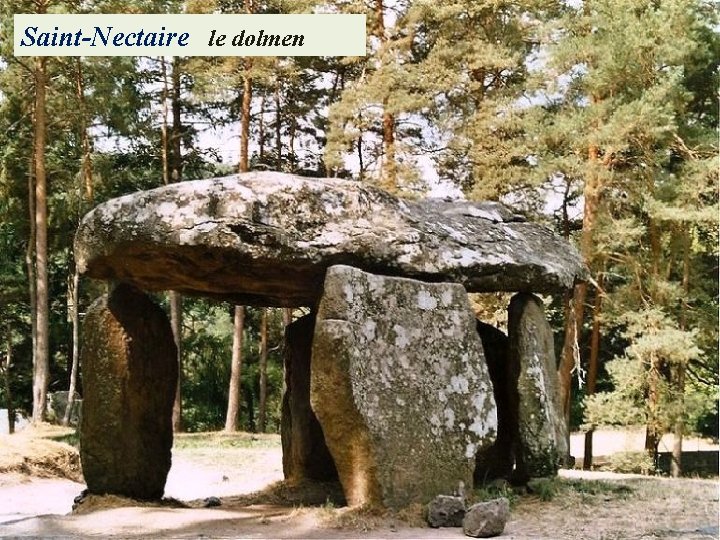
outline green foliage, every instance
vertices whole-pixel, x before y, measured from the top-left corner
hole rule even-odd
[[[599,467],[599,469],[617,473],[639,474],[648,475],[657,472],[653,458],[644,452],[618,452],[608,456],[608,462]]]
[[[556,478],[536,478],[528,481],[527,487],[529,492],[539,497],[543,501],[550,501],[554,499],[558,491],[558,482]]]
[[[232,306],[199,299],[187,298],[184,303],[183,347],[184,351],[182,392],[183,396],[183,420],[186,430],[192,432],[204,432],[223,429],[226,417],[233,327],[231,314]],[[256,421],[259,396],[260,310],[246,307],[241,388],[241,404],[240,427],[248,431],[256,431]],[[279,310],[271,310],[269,318],[269,332],[267,424],[267,432],[279,432],[281,398],[283,381],[282,354],[282,322]]]
[[[492,483],[475,488],[472,494],[470,502],[472,504],[478,502],[488,501],[502,497],[507,498],[512,509],[518,501],[518,495],[515,489],[507,482],[498,482],[496,483]]]
[[[563,479],[558,481],[558,485],[562,486],[563,490],[575,492],[585,496],[604,496],[611,495],[621,499],[626,498],[633,493],[633,488],[625,484],[616,482],[578,479]]]

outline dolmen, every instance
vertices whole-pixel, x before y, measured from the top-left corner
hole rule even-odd
[[[281,419],[284,474],[289,481],[340,479],[349,505],[373,504],[396,508],[471,489],[474,482],[499,477],[521,479],[554,474],[569,451],[560,402],[552,334],[538,294],[565,291],[586,276],[582,261],[573,247],[546,227],[532,223],[499,203],[400,199],[374,187],[350,180],[306,178],[273,172],[253,172],[221,178],[183,182],[125,196],[101,204],[83,218],[74,241],[77,267],[84,276],[111,282],[110,292],[96,301],[85,316],[83,333],[84,407],[80,432],[82,465],[89,491],[149,499],[161,497],[170,465],[172,404],[178,375],[175,346],[167,317],[146,293],[167,290],[245,305],[310,308],[310,313],[286,327],[285,382]],[[475,319],[467,293],[514,291],[509,307],[508,334]]]

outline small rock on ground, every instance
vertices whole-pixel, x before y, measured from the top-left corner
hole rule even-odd
[[[429,526],[433,528],[446,527],[461,527],[465,516],[465,504],[463,498],[457,496],[439,495],[428,504],[427,509],[427,519]]]
[[[510,511],[508,498],[499,498],[490,501],[477,503],[470,507],[467,511],[463,523],[463,531],[468,536],[482,538],[497,536],[502,534],[509,516]]]

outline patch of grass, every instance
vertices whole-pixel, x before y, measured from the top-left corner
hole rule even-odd
[[[475,504],[474,503],[487,501],[503,497],[509,500],[511,509],[518,502],[518,494],[508,482],[498,481],[477,487],[473,492],[467,505]]]
[[[529,481],[527,486],[528,492],[537,496],[543,501],[550,501],[554,499],[561,486],[558,478],[534,478]]]
[[[321,506],[328,510],[345,505],[345,500],[340,482],[319,482],[307,481],[292,483],[285,481],[280,481],[270,485],[258,492],[227,498],[226,503],[238,506],[260,505],[264,504],[290,506]]]
[[[562,484],[565,490],[567,490],[586,495],[592,495],[611,496],[612,498],[625,499],[635,491],[627,484],[597,480],[571,479],[558,479],[557,482]]]
[[[321,508],[318,515],[321,525],[326,528],[356,530],[365,532],[381,528],[388,528],[392,530],[400,525],[408,527],[426,527],[424,504],[415,503],[399,510],[390,510],[373,506],[368,506],[335,508],[331,505],[326,505]]]
[[[276,448],[280,446],[280,439],[279,435],[273,434],[257,434],[242,432],[235,433],[215,432],[204,432],[200,433],[185,433],[175,434],[174,439],[174,448],[181,449],[210,448]]]
[[[656,472],[655,464],[650,456],[644,452],[618,452],[607,457],[607,462],[597,469],[619,473],[628,473],[648,475],[655,474]]]
[[[80,463],[80,457],[77,449],[69,445],[42,437],[33,437],[29,435],[22,434],[18,435],[0,436],[0,474],[15,473],[31,476],[49,478],[58,477],[80,482],[82,478]]]
[[[49,437],[49,439],[59,442],[67,444],[74,447],[79,450],[80,447],[79,432],[76,431],[74,432],[62,435],[54,436]]]

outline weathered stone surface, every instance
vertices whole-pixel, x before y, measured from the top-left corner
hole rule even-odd
[[[427,507],[427,521],[429,526],[433,528],[448,527],[462,527],[465,514],[465,503],[463,497],[444,495],[439,495],[430,502]]]
[[[334,459],[349,504],[377,503],[392,507],[401,507],[413,502],[426,503],[439,493],[452,493],[462,485],[471,486],[475,455],[479,447],[492,441],[496,428],[496,410],[479,337],[475,331],[475,321],[465,290],[458,284],[431,284],[403,278],[382,277],[344,266],[333,266],[328,271],[317,319],[312,351],[311,402],[325,433],[325,439]]]
[[[171,464],[172,430],[172,410],[178,374],[175,345],[169,322],[164,312],[144,294],[130,286],[121,284],[107,296],[100,297],[89,309],[83,323],[83,339],[81,353],[84,398],[80,432],[82,468],[89,492],[96,494],[115,494],[140,499],[157,499],[162,497],[167,476]]]
[[[463,524],[463,531],[468,536],[482,538],[497,536],[503,532],[510,513],[509,501],[505,498],[499,498],[491,501],[481,502],[476,504],[467,509],[466,515]]]
[[[518,402],[518,446],[516,454],[516,474],[521,478],[538,477],[556,474],[560,464],[568,453],[566,428],[559,399],[557,369],[552,330],[545,317],[541,300],[533,295],[521,293],[514,296],[510,303],[508,317],[509,362],[515,373],[511,376],[517,380]]]
[[[283,469],[285,478],[292,481],[300,481],[306,479],[320,481],[338,480],[337,470],[326,444],[322,429],[310,404],[310,374],[312,341],[315,325],[315,314],[311,313],[291,323],[285,330],[285,348],[284,353],[285,375],[285,386],[283,396],[281,414],[281,434],[283,453]]]
[[[539,224],[529,223],[497,203],[445,202],[439,200],[403,201],[375,188],[349,180],[304,178],[280,173],[256,172],[228,177],[179,183],[114,199],[98,206],[82,219],[74,245],[79,271],[93,278],[123,280],[146,290],[175,290],[182,293],[219,297],[243,304],[270,306],[314,305],[319,298],[326,268],[334,264],[346,264],[372,272],[426,280],[462,283],[468,291],[546,291],[568,288],[584,272],[580,256],[568,243]]]

